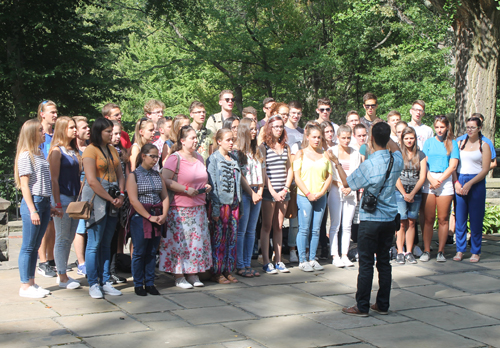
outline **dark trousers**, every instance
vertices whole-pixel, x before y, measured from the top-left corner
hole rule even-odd
[[[392,278],[389,251],[391,247],[396,228],[394,221],[387,222],[361,221],[358,231],[359,272],[358,277],[356,299],[358,309],[362,312],[367,313],[369,309],[374,269],[374,255],[376,252],[377,261],[376,265],[379,275],[379,288],[376,301],[379,309],[383,311],[388,311],[389,307],[390,293]]]

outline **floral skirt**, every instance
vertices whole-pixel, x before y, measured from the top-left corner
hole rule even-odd
[[[167,230],[166,238],[161,238],[159,270],[175,274],[191,274],[204,272],[212,267],[212,261],[210,239],[208,228],[208,222],[206,210],[204,205],[193,207],[170,207],[166,220]]]
[[[212,248],[213,269],[212,270],[214,274],[220,274],[224,272],[231,272],[235,270],[236,266],[237,250],[236,246],[239,215],[239,204],[236,196],[235,199],[231,205],[223,205],[220,209],[220,215],[218,221],[211,220],[210,225],[210,233]]]

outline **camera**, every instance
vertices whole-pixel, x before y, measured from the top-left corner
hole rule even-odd
[[[121,193],[119,187],[117,185],[113,184],[114,185],[110,185],[109,189],[108,187],[108,192],[110,196],[114,199],[120,197]]]
[[[377,203],[377,197],[365,190],[362,202],[361,207],[365,212],[370,213],[374,213],[376,209]]]

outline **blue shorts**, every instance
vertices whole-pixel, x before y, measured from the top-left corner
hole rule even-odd
[[[412,219],[416,220],[418,217],[419,210],[422,199],[422,195],[419,191],[414,197],[414,202],[410,203],[406,202],[400,192],[397,189],[395,192],[397,201],[398,211],[401,217],[399,218],[402,220]]]

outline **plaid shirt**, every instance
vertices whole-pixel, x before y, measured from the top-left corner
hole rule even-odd
[[[353,172],[347,179],[349,187],[353,190],[357,190],[362,188],[376,196],[379,192],[385,179],[390,159],[389,150],[379,150],[374,153]],[[404,167],[401,151],[393,154],[394,160],[392,170],[379,195],[376,210],[373,214],[366,212],[360,207],[360,221],[393,221],[398,213],[396,198],[394,193],[396,188],[395,185]]]
[[[138,199],[140,203],[145,204],[156,204],[161,202],[162,180],[158,172],[153,169],[149,170],[144,169],[141,164],[134,172],[136,177],[138,193]]]

